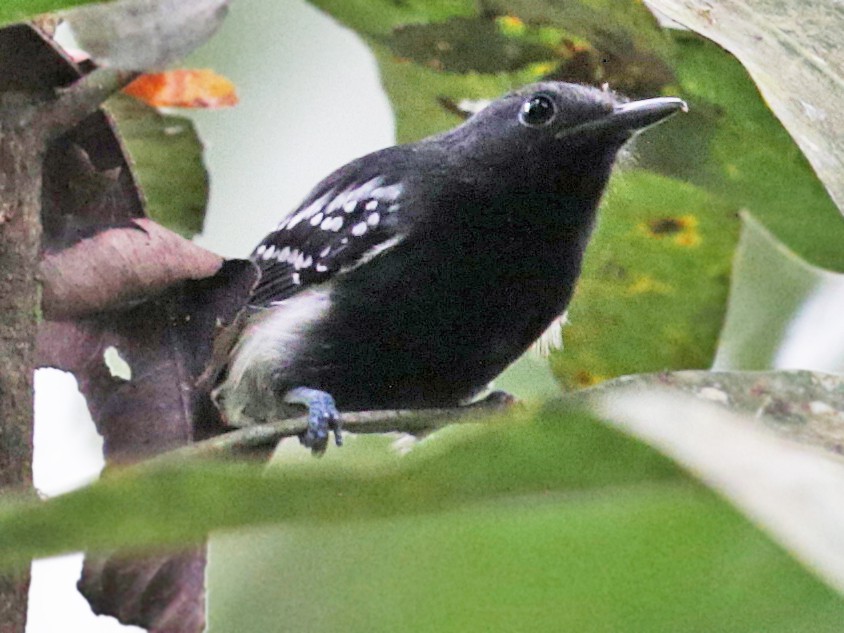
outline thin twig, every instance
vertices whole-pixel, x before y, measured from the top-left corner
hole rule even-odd
[[[297,436],[307,430],[307,416],[300,416],[271,423],[247,427],[170,451],[145,463],[150,465],[195,459],[219,459],[234,458],[245,454],[267,456],[283,438]],[[356,433],[376,433],[399,432],[417,434],[435,430],[454,423],[478,422],[486,415],[507,406],[507,403],[482,401],[479,405],[451,408],[407,410],[384,410],[343,413],[343,430]]]
[[[56,99],[43,107],[39,113],[51,139],[60,136],[75,126],[98,109],[107,98],[125,86],[137,77],[139,73],[105,68],[98,68],[67,87],[58,90]]]

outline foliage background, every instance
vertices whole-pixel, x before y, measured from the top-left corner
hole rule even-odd
[[[369,630],[412,625],[421,630],[556,629],[562,622],[582,630],[714,630],[835,630],[843,612],[840,598],[806,572],[737,513],[688,477],[670,485],[635,487],[603,432],[592,430],[601,447],[591,463],[561,462],[560,476],[582,477],[602,485],[544,500],[528,496],[430,514],[373,519],[363,523],[288,527],[222,538],[213,542],[210,572],[211,630],[296,630]],[[748,290],[734,294],[717,362],[724,368],[804,367],[840,371],[842,356],[828,353],[837,327],[806,326],[831,361],[821,366],[812,355],[781,361],[784,340],[794,347],[813,347],[793,327],[819,293],[840,298],[839,277],[801,263],[777,238],[810,262],[841,270],[841,218],[792,142],[764,106],[740,65],[714,46],[692,39],[670,42],[646,23],[625,21],[605,3],[582,3],[623,29],[634,25],[648,34],[643,47],[676,73],[664,88],[691,100],[693,114],[641,141],[636,162],[614,181],[566,339],[569,349],[552,360],[555,373],[567,384],[583,386],[618,373],[709,365],[715,354],[730,285]],[[240,256],[326,172],[356,156],[391,142],[392,115],[370,67],[351,72],[339,44],[361,47],[354,37],[335,28],[322,36],[308,25],[316,12],[302,4],[239,0],[219,36],[188,63],[213,66],[235,79],[244,102],[236,111],[193,114],[205,141],[213,180],[211,206],[201,243],[223,254]],[[320,3],[369,37],[399,112],[398,135],[405,140],[431,130],[413,127],[415,121],[434,128],[455,123],[439,110],[414,112],[414,103],[430,109],[434,94],[487,97],[536,71],[456,75],[397,63],[381,36],[402,11],[426,13],[417,1],[355,21],[361,3]],[[556,388],[534,358],[507,379],[521,395],[546,395]],[[380,463],[387,448],[376,440],[351,444],[342,457],[353,464]],[[749,208],[768,228],[740,239],[739,211]],[[685,210],[680,228],[665,239],[653,228],[677,209]],[[435,17],[470,16],[469,3],[434,3]],[[476,436],[453,432],[458,457]],[[621,488],[606,490],[600,473],[614,473]],[[649,450],[626,445],[641,461],[656,459]],[[531,451],[511,444],[512,453],[531,463]],[[553,3],[513,2],[525,12]],[[351,144],[330,154],[325,148],[339,138]],[[533,475],[520,472],[515,478],[530,489]],[[739,247],[732,282],[728,275],[735,247]],[[558,419],[548,413],[536,415],[539,422]],[[413,38],[401,43],[413,55]],[[776,322],[758,324],[773,311]],[[349,112],[359,97],[362,110]]]

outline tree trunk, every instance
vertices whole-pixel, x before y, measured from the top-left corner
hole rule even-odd
[[[28,108],[17,109],[4,100],[0,102],[0,488],[11,487],[20,491],[31,488],[34,344],[39,308],[39,289],[35,275],[41,238],[40,201],[44,137],[29,126],[26,115]],[[28,570],[15,577],[0,578],[0,633],[25,633],[29,575]]]

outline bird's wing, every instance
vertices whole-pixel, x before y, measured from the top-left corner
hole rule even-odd
[[[263,307],[282,301],[309,286],[325,281],[333,276],[362,264],[401,241],[402,236],[398,231],[398,221],[402,198],[403,186],[400,182],[388,182],[383,176],[333,185],[330,181],[310,195],[303,204],[288,216],[257,247],[251,257],[261,270],[261,278],[250,299],[250,306]]]

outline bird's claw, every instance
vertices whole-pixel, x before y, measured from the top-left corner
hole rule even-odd
[[[299,435],[300,442],[311,450],[314,455],[322,455],[326,450],[330,433],[334,433],[336,446],[341,446],[343,442],[342,435],[341,418],[333,397],[326,392],[312,389],[299,388],[288,393],[287,401],[300,403],[308,407],[308,429]]]

